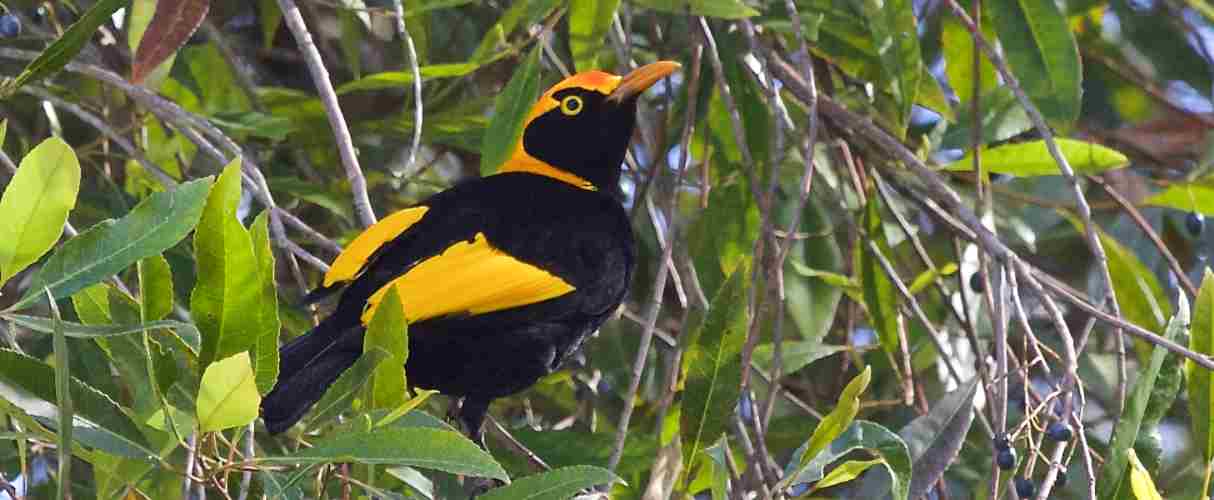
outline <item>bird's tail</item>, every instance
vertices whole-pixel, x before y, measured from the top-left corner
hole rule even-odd
[[[275,387],[262,400],[261,413],[270,434],[278,434],[289,428],[302,418],[313,404],[317,402],[332,383],[361,356],[361,342],[349,342],[351,337],[360,340],[361,336],[348,331],[362,326],[344,327],[334,318],[330,317],[314,328],[310,332],[283,345],[280,350],[280,373]]]

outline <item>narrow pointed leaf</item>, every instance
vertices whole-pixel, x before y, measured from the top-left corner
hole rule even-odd
[[[1197,212],[1207,216],[1214,216],[1214,184],[1210,184],[1209,181],[1199,181],[1197,182],[1177,183],[1171,184],[1168,188],[1145,199],[1144,203],[1149,205],[1174,208],[1179,210]]]
[[[692,342],[683,358],[684,385],[680,428],[683,440],[685,463],[691,463],[690,457],[694,457],[700,450],[716,440],[724,432],[740,393],[741,372],[740,357],[745,340],[747,319],[746,314],[749,264],[744,262],[736,267],[710,303],[706,319],[692,336]]]
[[[507,479],[506,473],[489,454],[457,432],[429,428],[411,427],[407,428],[393,427],[367,432],[340,434],[326,440],[315,442],[314,446],[286,456],[264,458],[265,462],[298,465],[348,462],[381,465],[403,465],[473,476],[501,479]]]
[[[144,323],[165,318],[172,311],[174,304],[174,294],[171,271],[167,261],[161,254],[140,260],[137,265],[140,290],[140,308],[141,318]]]
[[[29,63],[16,78],[0,85],[0,101],[15,94],[18,89],[29,82],[47,77],[59,71],[78,54],[89,41],[100,25],[106,22],[113,13],[127,4],[127,0],[100,0],[91,7],[54,42]]]
[[[132,63],[132,82],[138,84],[156,67],[171,56],[186,43],[204,20],[209,9],[210,0],[157,0],[154,16],[142,37]]]
[[[1037,140],[1026,142],[1009,144],[991,148],[983,148],[981,155],[982,167],[987,172],[1013,175],[1021,177],[1050,176],[1061,175],[1059,168],[1047,149],[1044,141]],[[1099,144],[1070,139],[1060,138],[1055,140],[1072,168],[1079,174],[1092,174],[1125,167],[1129,165],[1128,157],[1119,152]],[[945,166],[945,170],[956,171],[968,171],[973,169],[972,153]]]
[[[899,432],[911,452],[913,467],[912,479],[910,485],[910,498],[919,498],[927,494],[931,487],[935,485],[958,456],[974,418],[973,401],[978,382],[976,378],[965,385],[947,394],[935,403],[928,414],[917,418]]]
[[[199,346],[197,329],[192,324],[173,320],[158,320],[144,323],[122,324],[83,324],[66,321],[62,322],[65,335],[71,338],[92,338],[121,336],[138,333],[144,333],[164,329],[170,329],[176,332],[183,345],[188,347],[191,351],[196,352]],[[47,318],[16,314],[3,314],[3,318],[16,324],[34,331],[48,334],[53,333],[53,321]],[[77,294],[73,298],[81,296]],[[81,306],[77,305],[78,311]]]
[[[0,200],[0,211],[6,222],[0,225],[0,286],[35,261],[52,248],[61,235],[70,210],[75,206],[80,182],[80,167],[75,154],[69,145],[61,139],[53,136],[39,144],[23,158],[17,171],[8,184]],[[41,291],[31,289],[31,293],[41,293]]]
[[[1130,480],[1132,492],[1137,500],[1162,500],[1162,497],[1158,491],[1149,473],[1138,458],[1134,450],[1131,449],[1127,451],[1130,464]]]
[[[1060,132],[1069,131],[1080,110],[1082,70],[1075,40],[1067,20],[1056,2],[1052,0],[993,0],[983,6],[994,25],[1007,60],[1022,87],[1050,125]]]
[[[1128,491],[1129,485],[1126,481],[1128,454],[1141,431],[1143,417],[1151,395],[1154,390],[1159,373],[1169,352],[1163,346],[1155,346],[1152,351],[1150,361],[1141,370],[1132,388],[1124,410],[1115,427],[1109,444],[1110,454],[1101,471],[1101,475],[1097,483],[1097,490],[1099,498],[1118,498],[1124,492]],[[1174,340],[1183,336],[1189,327],[1190,314],[1188,301],[1183,294],[1179,294],[1176,315],[1171,318],[1163,336],[1169,340]],[[1194,365],[1197,370],[1205,370]]]
[[[637,0],[636,4],[653,10],[680,15],[689,14],[699,16],[712,17],[724,19],[742,19],[759,15],[759,11],[747,5],[747,3],[740,0]]]
[[[1203,463],[1210,463],[1214,458],[1214,432],[1211,428],[1211,424],[1214,420],[1214,373],[1186,360],[1185,365],[1188,406],[1191,417],[1189,421],[1192,442],[1201,455]],[[1189,348],[1200,355],[1214,356],[1214,272],[1206,269],[1200,290],[1195,300]]]
[[[854,3],[859,7],[860,18],[866,23],[869,36],[881,63],[884,87],[893,97],[896,108],[896,115],[892,117],[898,126],[898,134],[903,135],[913,105],[917,97],[922,64],[917,35],[918,31],[911,0],[859,0]]]
[[[814,458],[851,425],[859,409],[861,394],[865,391],[871,380],[871,367],[866,367],[863,371],[851,380],[841,393],[835,408],[820,421],[810,438],[806,443],[801,457],[799,470],[806,468]]]
[[[857,249],[859,256],[859,275],[863,293],[864,304],[870,317],[871,325],[878,335],[881,346],[891,356],[899,356],[898,297],[890,277],[886,274],[877,257],[867,245]],[[878,198],[874,193],[870,193],[868,204],[864,216],[864,225],[869,237],[887,258],[892,254],[889,250],[881,220]]]
[[[364,351],[381,349],[390,356],[374,370],[369,388],[368,408],[394,408],[404,403],[407,396],[404,365],[408,357],[408,334],[403,305],[395,288],[390,288],[368,326],[364,339]]]
[[[19,310],[44,300],[44,295],[35,291],[48,286],[56,299],[66,297],[125,269],[141,259],[157,255],[176,244],[192,230],[199,220],[211,179],[206,178],[182,184],[172,191],[154,193],[137,205],[122,219],[103,221],[62,245],[47,261],[33,278],[30,291],[9,310]]]
[[[524,121],[532,105],[539,96],[540,90],[540,66],[539,61],[540,49],[538,45],[530,51],[496,100],[493,115],[486,130],[481,150],[480,170],[483,176],[492,173],[508,159],[521,135]]]
[[[794,455],[794,460],[790,462],[785,479],[777,486],[780,490],[790,485],[821,480],[824,476],[823,472],[828,465],[857,450],[862,449],[880,458],[892,484],[891,487],[855,496],[855,498],[881,498],[888,491],[895,500],[909,500],[909,486],[912,476],[912,461],[906,444],[898,435],[878,424],[865,421],[855,421],[804,467],[794,471],[793,465],[804,461],[805,446]]]
[[[600,485],[609,485],[620,479],[608,469],[591,466],[571,466],[556,469],[514,480],[511,484],[491,490],[478,498],[484,500],[564,500],[574,497],[582,490]]]
[[[258,275],[258,297],[253,307],[253,320],[250,325],[250,333],[255,336],[253,348],[253,363],[256,375],[256,382],[259,393],[264,395],[270,391],[277,380],[279,365],[279,351],[278,340],[281,328],[281,323],[279,315],[274,256],[272,250],[268,226],[268,211],[263,211],[255,220],[250,231]]]

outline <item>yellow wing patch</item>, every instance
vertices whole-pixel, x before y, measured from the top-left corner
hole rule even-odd
[[[385,243],[395,238],[421,219],[429,209],[425,205],[397,211],[368,228],[354,239],[333,262],[324,279],[324,287],[331,286],[335,283],[350,280],[357,276],[366,264],[366,260]]]
[[[363,324],[369,322],[384,295],[390,287],[397,287],[409,323],[454,313],[480,314],[537,303],[567,294],[576,288],[560,278],[542,269],[514,258],[492,247],[482,233],[477,233],[472,243],[461,241],[447,248],[442,254],[421,261],[403,275],[385,285],[370,297],[362,317]]]

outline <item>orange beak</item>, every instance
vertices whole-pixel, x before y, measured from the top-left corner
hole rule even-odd
[[[646,90],[659,80],[669,75],[681,67],[679,63],[672,61],[659,61],[638,68],[624,76],[614,91],[608,96],[608,100],[614,102],[620,102],[628,98],[638,95]]]

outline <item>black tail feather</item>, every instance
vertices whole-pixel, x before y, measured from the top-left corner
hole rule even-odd
[[[293,340],[280,348],[280,371],[278,380],[273,390],[262,399],[261,413],[269,433],[276,434],[283,432],[303,417],[311,406],[317,402],[332,383],[357,360],[361,353],[361,345],[351,346],[342,345],[349,342],[340,342],[345,331],[331,318],[324,321],[307,334]]]

